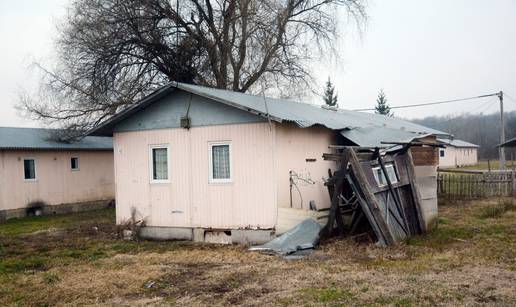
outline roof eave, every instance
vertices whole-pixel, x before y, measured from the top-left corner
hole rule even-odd
[[[87,131],[84,135],[87,136],[113,136],[113,129],[115,125],[121,121],[126,119],[135,113],[145,108],[159,99],[171,93],[176,88],[175,83],[171,82],[155,91],[139,101],[132,106],[115,115],[104,122],[93,128]]]
[[[272,116],[270,114],[266,113],[234,103],[228,100],[204,93],[189,89],[189,88],[181,86],[181,83],[175,83],[177,88],[191,93],[208,99],[213,100],[218,102],[250,113],[256,115],[281,123],[284,120],[278,117]],[[266,103],[266,98],[264,98],[264,103]]]

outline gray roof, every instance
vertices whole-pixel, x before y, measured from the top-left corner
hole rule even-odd
[[[449,146],[465,148],[478,148],[479,146],[462,140],[456,139],[446,139],[438,138],[437,141]]]
[[[368,129],[375,128],[380,128],[384,139],[388,141],[400,141],[396,138],[399,130],[408,133],[403,133],[404,138],[409,132],[419,137],[431,134],[436,135],[448,135],[447,133],[395,118],[382,115],[345,110],[341,109],[335,110],[330,110],[316,105],[286,100],[246,94],[232,91],[181,83],[172,82],[143,99],[132,107],[115,116],[89,132],[90,135],[111,135],[115,124],[127,118],[162,97],[167,95],[177,88],[191,93],[223,103],[245,111],[265,117],[277,122],[291,122],[296,124],[300,127],[309,127],[315,125],[320,125],[335,130],[346,130],[351,131],[358,128],[356,135],[361,135],[360,139],[356,139],[358,145],[375,143],[378,147],[378,136],[367,133]],[[393,136],[388,134],[394,132]]]
[[[101,137],[89,136],[84,138],[79,141],[71,143],[58,142],[52,138],[54,132],[59,132],[59,130],[53,129],[29,128],[0,127],[0,149],[17,150],[113,150],[112,137]]]
[[[497,146],[500,147],[516,147],[516,137],[511,139],[510,139],[503,143]]]
[[[345,129],[341,131],[341,135],[354,143],[364,147],[389,147],[394,145],[382,144],[382,142],[395,142],[404,143],[413,141],[414,139],[421,138],[431,135],[430,133],[425,134],[423,133],[417,133],[383,127],[363,127],[365,128]]]

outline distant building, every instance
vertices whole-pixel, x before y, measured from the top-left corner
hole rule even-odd
[[[0,221],[14,217],[20,217],[30,213],[41,214],[63,213],[89,210],[105,206],[114,199],[114,176],[112,139],[108,137],[87,137],[77,142],[67,143],[56,141],[54,135],[55,130],[47,129],[0,127]]]
[[[501,147],[512,148],[516,147],[516,137],[511,139],[510,139],[503,143],[497,146]]]
[[[471,165],[474,165],[478,163],[478,148],[479,146],[462,140],[454,139],[438,139],[437,141],[446,146],[445,148],[441,148],[439,152],[439,167],[459,167]]]

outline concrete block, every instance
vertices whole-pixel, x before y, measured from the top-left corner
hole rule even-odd
[[[42,206],[42,215],[64,214],[89,211],[102,209],[114,205],[114,200],[110,199],[105,200],[100,200],[84,202],[76,203],[71,203],[52,205],[48,205]],[[27,214],[27,208],[17,208],[19,209],[0,210],[0,221],[9,220],[7,219],[25,217]]]
[[[415,176],[418,177],[436,177],[437,175],[437,166],[415,166],[414,168]]]
[[[194,228],[193,231],[193,241],[196,242],[204,242],[205,238],[205,229],[199,228]]]
[[[193,228],[167,227],[163,227],[145,226],[140,231],[140,237],[147,239],[158,240],[193,240]]]
[[[431,224],[438,216],[438,207],[437,198],[434,198],[430,199],[422,199],[423,216],[427,225],[427,227],[431,226]]]
[[[239,244],[261,244],[265,243],[269,241],[275,237],[274,230],[232,230],[231,235],[232,243]]]
[[[230,244],[232,243],[232,239],[231,232],[226,233],[225,231],[205,231],[204,236],[204,240],[206,243],[225,244]]]

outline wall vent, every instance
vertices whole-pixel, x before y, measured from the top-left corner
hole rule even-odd
[[[190,127],[190,118],[188,116],[184,116],[182,117],[181,117],[180,121],[180,125],[182,128],[189,129]]]

